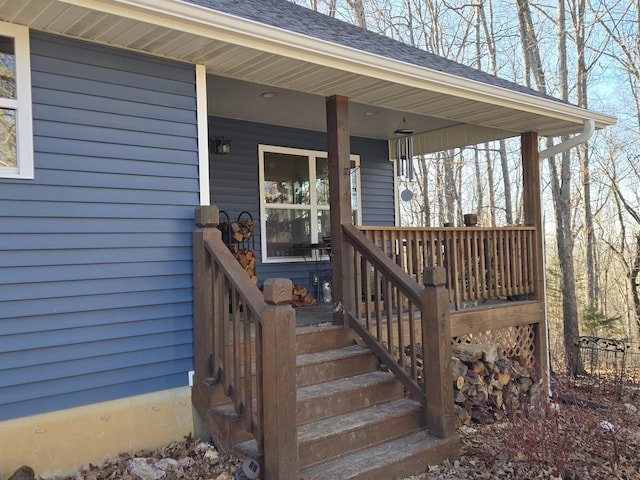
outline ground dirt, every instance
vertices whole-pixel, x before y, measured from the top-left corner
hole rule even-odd
[[[596,385],[592,382],[581,385],[563,378],[554,379],[554,392],[562,392],[562,400],[529,407],[491,423],[482,425],[474,424],[461,426],[458,431],[462,441],[462,450],[459,458],[431,467],[425,473],[404,480],[457,480],[480,479],[557,480],[598,480],[603,479],[640,480],[640,394],[635,386],[612,389],[610,384]],[[64,480],[105,480],[109,479],[138,480],[131,473],[131,461],[134,457],[145,458],[147,463],[152,464],[160,459],[174,459],[175,471],[169,472],[165,479],[206,480],[234,480],[236,470],[242,465],[242,459],[219,454],[212,445],[193,438],[187,438],[152,452],[142,452],[135,455],[125,454],[96,466],[91,466]]]

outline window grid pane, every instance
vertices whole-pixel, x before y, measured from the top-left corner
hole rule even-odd
[[[0,98],[16,99],[17,92],[16,73],[15,42],[13,38],[0,35]]]
[[[304,253],[303,249],[311,243],[310,226],[311,215],[309,209],[290,209],[266,208],[266,225],[267,253],[268,257],[273,257],[302,256]]]
[[[308,157],[304,156],[273,153],[265,153],[264,177],[265,201],[270,204],[310,205],[309,191],[310,187],[310,179]]]
[[[16,111],[9,109],[0,109],[0,167],[16,168],[17,166],[16,128]]]
[[[326,153],[281,147],[264,148],[260,145],[262,201],[261,205],[263,234],[262,238],[263,252],[263,261],[274,261],[301,260],[309,256],[317,245],[322,245],[330,235],[330,211],[328,159]],[[358,204],[359,187],[358,160],[351,159],[350,194],[352,206],[352,218],[354,225],[359,217]]]
[[[316,178],[315,185],[316,183],[317,205],[329,205],[329,191],[328,168],[328,162],[327,158],[316,158]]]

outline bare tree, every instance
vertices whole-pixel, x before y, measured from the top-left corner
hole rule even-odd
[[[613,194],[617,210],[618,227],[611,240],[605,240],[609,246],[616,254],[624,267],[632,300],[636,332],[640,337],[640,197],[637,186],[640,182],[640,155],[637,139],[640,134],[640,6],[637,1],[617,0],[608,2],[589,2],[591,11],[607,36],[610,43],[603,54],[624,73],[626,89],[633,102],[625,102],[625,106],[630,109],[620,113],[634,119],[633,126],[629,126],[630,140],[625,140],[622,136],[622,132],[608,144],[608,154],[605,158],[603,168],[607,173],[609,186]]]
[[[590,41],[593,26],[587,32],[587,10],[586,6],[587,0],[572,0],[569,4],[574,34],[573,38],[576,52],[576,78],[575,87],[577,104],[585,109],[589,107],[588,97],[589,75],[593,67],[604,52],[604,45],[597,45],[595,41]],[[600,289],[598,280],[596,247],[596,238],[594,228],[594,221],[592,191],[591,164],[591,154],[588,144],[578,146],[578,155],[582,180],[582,187],[584,206],[584,228],[586,247],[587,287],[586,292],[586,302],[587,310],[594,311],[600,309]],[[587,50],[594,53],[592,60],[587,60]]]
[[[550,182],[554,206],[556,229],[556,241],[561,273],[561,280],[564,344],[568,370],[574,374],[582,370],[578,357],[575,342],[579,334],[579,328],[573,250],[573,239],[571,229],[571,158],[569,152],[564,152],[561,156],[561,166],[559,171],[555,157],[549,157]],[[539,42],[535,32],[529,0],[516,0],[525,67],[527,75],[532,77],[535,88],[546,94],[546,82],[540,53]],[[564,0],[558,0],[556,24],[557,38],[558,73],[561,98],[568,100],[568,82],[566,17]]]
[[[487,50],[486,55],[489,61],[489,72],[495,75],[499,75],[496,42],[497,36],[494,30],[494,21],[493,6],[491,0],[480,0],[477,5],[477,23],[476,42],[479,44],[482,38]],[[500,158],[503,183],[503,190],[505,206],[505,219],[507,224],[513,224],[513,208],[511,190],[511,183],[509,169],[509,160],[505,140],[500,140],[498,152]],[[493,190],[493,171],[488,148],[486,144],[487,152],[487,171],[490,193],[491,225],[496,226],[495,210],[496,206],[495,201],[495,194]],[[478,61],[479,69],[482,63]]]
[[[632,186],[640,184],[640,156],[630,151],[627,143],[620,143],[620,138],[612,138],[608,145],[608,156],[604,159],[603,168],[608,178],[608,185],[612,194],[614,204],[616,208],[615,215],[617,226],[610,238],[603,237],[602,239],[616,256],[623,266],[632,302],[634,332],[640,339],[640,192]]]

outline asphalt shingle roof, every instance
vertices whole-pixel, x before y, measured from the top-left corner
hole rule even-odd
[[[437,71],[526,94],[565,103],[558,99],[510,81],[411,46],[385,36],[356,26],[343,21],[284,0],[183,0],[189,3],[242,18],[325,41]]]

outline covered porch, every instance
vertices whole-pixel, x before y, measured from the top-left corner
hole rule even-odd
[[[194,243],[194,404],[205,420],[218,446],[255,458],[264,470],[264,478],[337,478],[351,468],[347,478],[399,478],[456,455],[460,446],[455,427],[451,364],[452,343],[493,343],[507,356],[516,357],[536,370],[543,386],[547,370],[547,360],[538,137],[535,132],[521,133],[521,146],[524,224],[510,227],[453,227],[419,228],[354,225],[352,148],[349,115],[350,99],[337,95],[326,98],[327,179],[329,194],[332,306],[302,328],[297,328],[297,311],[291,307],[292,280],[287,271],[292,261],[270,263],[261,240],[263,267],[281,269],[277,279],[262,277],[261,290],[254,285],[222,241],[217,207],[197,207]],[[414,447],[404,456],[371,466],[367,460],[384,446],[406,452],[408,443]],[[406,407],[416,416],[400,422],[395,416]],[[256,222],[258,236],[267,236],[267,224]],[[211,161],[212,179],[221,158],[214,154]],[[354,364],[353,355],[368,358]],[[216,121],[209,126],[215,132]],[[357,441],[339,440],[356,437]]]
[[[511,83],[447,63],[445,71],[430,68],[431,56],[381,58],[365,47],[356,55],[336,37],[314,53],[291,44],[280,50],[257,51],[243,38],[221,45],[217,61],[207,66],[209,139],[231,139],[230,152],[212,152],[209,159],[211,205],[196,208],[194,246],[194,403],[220,448],[238,451],[259,461],[265,478],[402,478],[459,453],[459,440],[454,427],[452,378],[450,367],[452,342],[496,343],[507,356],[518,357],[536,370],[544,386],[547,361],[538,135],[578,133],[594,119],[581,110]],[[395,213],[377,217],[372,214],[379,184],[393,191],[388,207],[398,200],[394,131],[405,117],[414,129],[414,153],[418,155],[519,136],[524,212],[522,225],[494,228],[470,227],[400,228]],[[273,201],[267,194],[269,161],[264,151],[296,156],[309,165],[308,188],[312,192],[320,182],[328,188],[328,203],[311,202],[302,240],[290,239],[271,249],[268,216],[276,207],[295,213],[307,208],[306,200]],[[325,232],[330,232],[332,298],[329,315],[297,329],[297,311],[290,306],[292,282],[309,274],[304,259],[293,253],[297,244],[314,248]],[[217,206],[235,216],[233,209],[253,208],[256,227],[259,287],[253,284],[221,241]],[[354,170],[364,175],[383,152],[380,180],[354,214]],[[386,447],[408,453],[394,458],[382,454]],[[406,407],[412,413],[400,422],[394,415]],[[236,176],[244,186],[239,194],[230,187]],[[320,178],[320,160],[326,160],[326,177]],[[354,169],[353,154],[361,161]],[[248,33],[240,28],[238,38]]]

